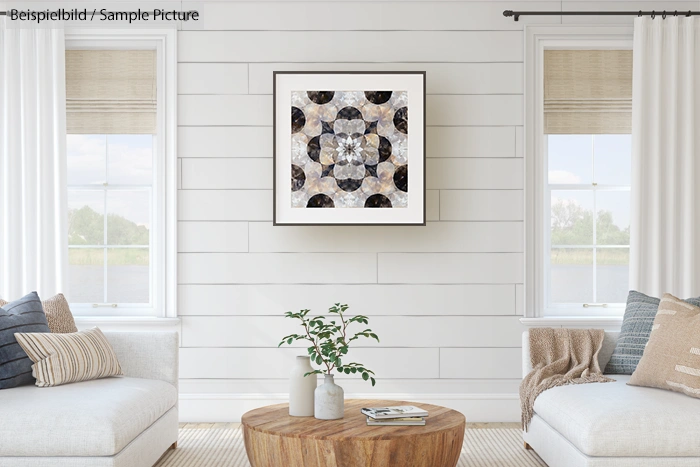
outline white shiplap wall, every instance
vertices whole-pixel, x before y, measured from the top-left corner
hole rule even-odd
[[[179,155],[181,159],[181,189],[179,193],[179,308],[182,321],[181,378],[183,421],[236,420],[248,408],[284,399],[290,362],[300,349],[276,349],[280,337],[294,330],[295,323],[280,317],[284,311],[308,308],[321,312],[336,301],[349,303],[353,311],[371,316],[370,325],[382,338],[381,344],[365,342],[350,355],[374,369],[379,377],[376,388],[356,379],[340,379],[348,395],[407,398],[452,406],[465,412],[471,420],[516,420],[518,416],[517,386],[520,378],[520,327],[515,287],[523,282],[523,161],[517,148],[522,144],[523,25],[501,17],[506,4],[494,2],[393,2],[351,3],[327,2],[183,2],[183,8],[200,10],[201,22],[184,24],[179,35]],[[272,74],[273,70],[427,70],[427,227],[272,227]],[[559,2],[531,2],[518,4],[529,9],[559,8]]]
[[[181,174],[179,197],[179,309],[182,321],[181,378],[181,415],[183,421],[233,421],[250,408],[285,400],[289,367],[298,349],[276,349],[280,337],[294,330],[295,323],[280,317],[284,311],[306,308],[321,312],[336,300],[350,304],[353,311],[369,315],[382,344],[365,342],[351,354],[378,372],[376,389],[357,379],[339,379],[349,396],[405,398],[447,405],[463,411],[470,421],[516,421],[519,417],[520,345],[523,279],[523,25],[531,21],[561,23],[562,17],[523,18],[517,23],[502,16],[502,10],[653,9],[659,2],[443,2],[423,1],[395,2],[183,2],[183,9],[199,9],[201,21],[183,24],[179,36],[179,151]],[[427,227],[272,227],[272,70],[427,70]],[[665,2],[680,10],[698,2]],[[602,16],[587,22],[611,21]]]

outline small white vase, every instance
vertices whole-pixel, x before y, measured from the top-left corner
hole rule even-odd
[[[344,390],[339,386],[334,383],[334,376],[326,374],[323,384],[317,387],[315,391],[315,407],[314,414],[315,418],[325,420],[332,420],[344,418]]]
[[[289,416],[308,417],[314,416],[314,394],[317,384],[317,379],[316,375],[303,376],[313,370],[310,363],[310,356],[297,356],[295,365],[292,369],[290,375]]]

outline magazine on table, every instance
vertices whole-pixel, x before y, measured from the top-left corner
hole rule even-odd
[[[391,406],[389,407],[378,407],[362,408],[361,413],[375,420],[382,420],[402,418],[428,417],[428,412],[420,408],[413,406]]]
[[[381,420],[377,420],[367,416],[367,425],[370,426],[424,426],[426,423],[425,419],[421,417],[401,418],[387,419]]]

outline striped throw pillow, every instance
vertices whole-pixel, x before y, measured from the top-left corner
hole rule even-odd
[[[628,297],[620,334],[612,355],[605,369],[603,374],[619,374],[630,375],[635,371],[647,344],[660,302],[659,298],[651,297],[636,291],[630,290]],[[684,299],[689,303],[696,306],[700,306],[700,297]]]
[[[41,301],[35,291],[23,297],[10,303],[5,302],[0,308],[0,389],[6,389],[35,383],[32,374],[32,362],[18,343],[15,337],[15,332],[49,332],[47,321],[43,311]]]
[[[63,294],[59,293],[53,297],[42,301],[42,305],[49,327],[51,333],[70,333],[78,331],[72,314],[70,310],[69,305]],[[0,298],[0,308],[9,302],[6,302]]]
[[[19,343],[33,362],[32,373],[36,380],[36,385],[40,387],[50,387],[69,383],[122,375],[123,373],[115,352],[100,329],[96,327],[91,329],[74,333],[55,334],[47,333],[19,333],[15,335]]]
[[[642,357],[628,384],[635,386],[655,387],[683,393],[692,397],[700,398],[700,308],[669,294],[664,294],[655,317],[649,341]]]

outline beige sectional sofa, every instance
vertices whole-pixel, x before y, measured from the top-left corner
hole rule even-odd
[[[551,467],[700,467],[700,400],[679,393],[658,389],[625,385],[631,376],[624,375],[608,375],[617,381],[613,383],[595,383],[557,387],[543,392],[537,399],[534,406],[535,414],[527,432],[523,434],[524,441]],[[605,368],[620,333],[606,332],[599,358],[600,367]],[[523,334],[523,376],[531,370],[528,333]]]
[[[4,467],[151,467],[178,439],[178,334],[173,332],[105,332],[118,357],[125,376],[108,378],[45,388],[25,386],[0,391],[0,464]]]

